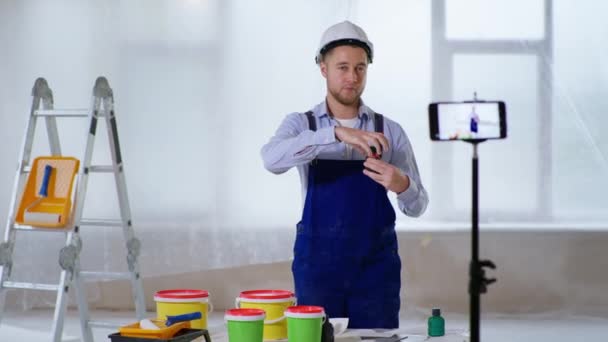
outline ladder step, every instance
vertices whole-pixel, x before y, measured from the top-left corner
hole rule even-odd
[[[54,228],[42,227],[27,225],[19,224],[15,223],[13,226],[14,230],[31,231],[44,232],[59,233],[63,233],[67,232],[71,230],[71,226],[70,226],[63,228]]]
[[[94,165],[89,167],[89,172],[104,173],[110,173],[114,172],[114,166],[112,165]]]
[[[89,172],[100,173],[113,173],[115,169],[113,165],[93,165],[89,167]],[[31,166],[24,166],[21,174],[25,174],[31,172]]]
[[[5,281],[1,284],[4,288],[23,289],[37,290],[52,291],[56,291],[59,289],[59,285],[51,284],[39,284],[35,283],[17,282]]]
[[[131,279],[131,273],[127,272],[110,272],[88,271],[81,271],[80,273],[81,277],[87,280],[118,280],[122,279],[127,280]]]
[[[121,220],[113,219],[87,219],[83,218],[80,222],[81,226],[91,226],[112,227],[122,227],[123,224]]]
[[[52,110],[35,110],[33,115],[43,117],[41,116],[58,117],[87,117],[89,114],[89,109],[54,109]]]
[[[90,320],[86,323],[92,328],[100,328],[117,329],[121,327],[122,325],[118,323],[105,322],[101,321],[94,321]]]
[[[85,219],[83,218],[80,223],[81,226],[88,226],[111,227],[122,227],[123,225],[122,221],[117,219]],[[73,227],[69,226],[64,228],[54,228],[42,227],[27,225],[19,224],[15,223],[12,227],[16,230],[28,231],[49,232],[55,232],[64,233],[70,230]]]

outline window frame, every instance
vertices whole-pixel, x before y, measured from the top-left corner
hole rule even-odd
[[[457,55],[531,55],[536,57],[537,69],[537,81],[536,86],[538,131],[539,139],[536,148],[540,158],[538,172],[538,195],[535,209],[524,213],[515,211],[484,210],[484,215],[498,221],[513,221],[514,214],[519,219],[515,221],[532,222],[547,222],[552,220],[552,156],[550,152],[552,144],[552,116],[553,76],[550,68],[545,67],[547,62],[553,64],[553,7],[552,0],[543,0],[544,28],[544,35],[542,39],[498,39],[494,40],[452,39],[447,39],[446,0],[432,0],[431,5],[431,101],[459,100],[453,98],[454,60]],[[452,154],[454,148],[452,144],[431,144],[432,181],[433,217],[441,221],[454,221],[468,216],[468,211],[454,209],[453,196],[454,187],[449,177],[442,177],[446,170],[453,170],[452,159],[445,156]],[[522,51],[522,44],[527,48]]]

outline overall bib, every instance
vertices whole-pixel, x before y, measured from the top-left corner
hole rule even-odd
[[[315,159],[309,167],[307,194],[302,219],[298,224],[292,268],[298,304],[323,306],[328,317],[349,317],[349,328],[397,328],[399,323],[401,262],[398,253],[397,239],[394,227],[395,213],[387,195],[387,190],[363,173],[363,161],[353,160],[325,160]],[[382,132],[382,115],[374,114],[376,131]],[[314,119],[309,111],[308,117],[311,130],[317,129]]]

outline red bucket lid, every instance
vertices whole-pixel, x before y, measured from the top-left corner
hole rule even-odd
[[[226,310],[226,315],[235,316],[255,316],[264,315],[266,311],[259,309],[249,308],[245,308],[241,309],[235,308],[236,309],[232,309]]]
[[[282,290],[252,290],[248,291],[244,291],[240,293],[240,298],[245,299],[289,299],[294,297],[294,293],[290,291]]]
[[[287,308],[286,311],[287,312],[301,314],[320,314],[324,312],[324,308],[319,306],[307,306],[301,305],[303,306],[292,306]]]
[[[155,293],[155,298],[164,299],[197,299],[210,297],[208,291],[203,290],[189,289],[173,289],[171,290],[162,290]]]
[[[289,318],[304,319],[312,319],[321,318],[325,317],[324,307],[314,306],[292,306],[285,309],[284,315]]]
[[[225,321],[263,321],[265,318],[265,311],[260,309],[249,308],[237,309],[230,309],[226,311],[225,316]]]

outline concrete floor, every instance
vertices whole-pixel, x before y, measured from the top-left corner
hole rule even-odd
[[[588,342],[608,340],[608,318],[575,316],[561,312],[534,315],[506,315],[484,314],[482,322],[482,341],[502,342],[525,341],[552,342],[583,341]],[[50,328],[52,317],[52,310],[31,310],[29,311],[10,311],[5,313],[0,329],[0,341],[50,341]],[[450,336],[445,338],[431,340],[435,341],[465,341],[468,328],[467,316],[458,315],[445,315],[446,321],[446,329]],[[403,317],[399,331],[412,335],[408,340],[413,341],[424,340],[425,328],[425,320],[421,318],[411,318]],[[120,311],[97,311],[92,314],[92,319],[113,322],[119,325],[134,322],[134,313]],[[77,311],[69,311],[64,330],[64,341],[80,341],[80,330]],[[225,336],[225,330],[222,313],[212,313],[209,322],[209,329],[214,341],[221,342]],[[108,336],[115,330],[99,329],[94,330],[95,341],[109,341]],[[153,318],[154,313],[148,315]]]

